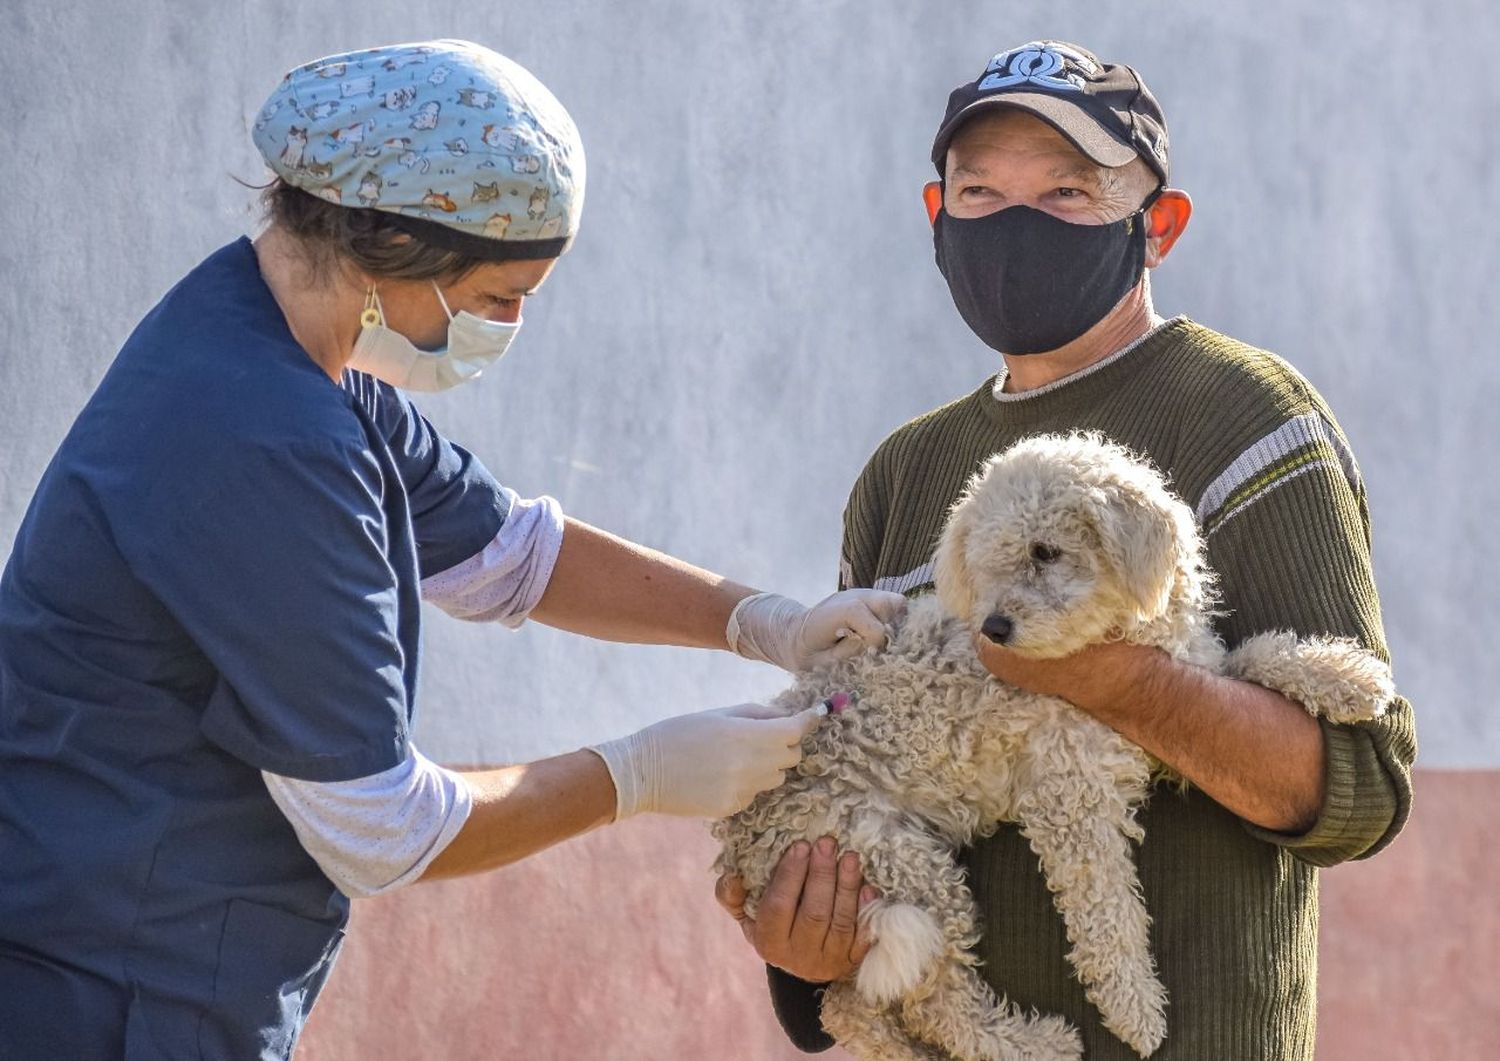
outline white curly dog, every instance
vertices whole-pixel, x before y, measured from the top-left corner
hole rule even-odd
[[[875,943],[854,975],[828,987],[821,1007],[824,1026],[846,1049],[862,1059],[1078,1059],[1082,1053],[1078,1033],[1059,1016],[1026,1014],[994,994],[976,971],[976,909],[954,855],[959,847],[1014,821],[1035,851],[1066,927],[1070,960],[1107,1029],[1145,1057],[1167,1036],[1166,994],[1156,975],[1131,843],[1143,837],[1135,816],[1163,765],[1105,725],[1061,699],[1024,692],[994,680],[978,662],[973,640],[978,630],[1021,654],[1057,658],[1111,637],[1158,647],[1177,657],[1278,690],[1313,713],[1342,721],[1378,716],[1395,694],[1387,665],[1352,642],[1275,633],[1254,637],[1227,656],[1212,630],[1212,578],[1191,512],[1152,467],[1097,435],[1035,436],[990,459],[950,514],[935,557],[937,594],[915,598],[887,648],[805,674],[774,703],[789,714],[845,693],[853,702],[825,719],[805,743],[806,758],[784,784],[712,828],[723,849],[715,868],[744,878],[751,916],[778,860],[790,843],[831,835],[860,854],[864,875],[883,895],[862,912]]]

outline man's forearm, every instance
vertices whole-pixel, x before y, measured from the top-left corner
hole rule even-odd
[[[1313,825],[1321,808],[1326,784],[1323,734],[1320,724],[1300,705],[1264,687],[1223,677],[1151,649],[1143,655],[1120,657],[1120,665],[1138,671],[1131,682],[1114,684],[1113,693],[1078,705],[1155,755],[1232,812],[1264,828],[1287,833],[1302,833]],[[1142,653],[1136,646],[1120,646],[1124,652]]]
[[[429,866],[422,880],[442,879],[487,871],[519,860],[555,844],[613,820],[616,809],[615,785],[602,759],[592,751],[582,750],[533,763],[462,774],[472,793],[472,809],[460,832]]]
[[[568,519],[557,561],[544,593],[531,617],[547,625],[605,640],[726,649],[725,631],[734,605],[756,591],[657,551],[629,542],[578,520]]]

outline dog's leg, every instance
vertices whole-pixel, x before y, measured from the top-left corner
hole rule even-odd
[[[882,899],[862,909],[860,916],[872,945],[857,973],[856,985],[864,1000],[877,1006],[906,997],[928,978],[936,962],[972,947],[978,938],[972,900],[949,842],[882,808],[856,813],[849,829],[856,848],[864,853],[863,877],[881,893]]]
[[[960,1061],[1075,1061],[1083,1057],[1080,1036],[1059,1016],[1024,1015],[1010,1001],[998,999],[964,955],[941,963],[927,983],[899,1006],[904,1027],[922,1040],[938,1044]]]
[[[1149,924],[1129,841],[1142,835],[1133,813],[1145,794],[1150,767],[1143,753],[1103,725],[1081,716],[1064,724],[1038,726],[1028,743],[1027,782],[1017,798],[1016,813],[1022,831],[1037,854],[1072,947],[1068,957],[1108,1029],[1144,1057],[1154,1052],[1166,1037],[1166,993],[1156,974],[1149,943]]]
[[[868,1001],[850,979],[831,984],[824,993],[821,1011],[823,1028],[847,1051],[860,1061],[946,1061],[947,1054],[907,1035],[900,1027],[897,1015],[889,1006]]]
[[[1226,656],[1225,674],[1269,688],[1299,703],[1315,717],[1325,717],[1337,722],[1366,720],[1381,716],[1395,696],[1395,689],[1388,664],[1352,640],[1327,638],[1300,639],[1291,632],[1272,632],[1250,637]]]
[[[998,999],[975,971],[972,949],[978,938],[975,901],[955,860],[951,844],[890,814],[855,821],[854,830],[867,854],[865,876],[882,894],[882,900],[862,913],[872,930],[873,942],[851,988],[865,1008],[847,1022],[834,1017],[841,1030],[879,1012],[900,1014],[900,1029],[914,1042],[929,1044],[963,1061],[1055,1061],[1080,1057],[1077,1036],[1060,1017],[1028,1019]]]

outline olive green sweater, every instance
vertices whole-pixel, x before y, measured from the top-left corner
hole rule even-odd
[[[846,510],[841,584],[917,593],[931,590],[933,549],[949,507],[984,459],[1026,435],[1092,428],[1152,459],[1196,513],[1219,583],[1224,613],[1217,630],[1230,647],[1254,633],[1279,629],[1354,637],[1383,656],[1387,652],[1371,570],[1369,521],[1364,484],[1347,442],[1321,396],[1286,362],[1177,317],[1120,353],[1054,384],[1018,394],[998,393],[999,376],[971,394],[902,426],[878,448],[853,488]],[[1415,738],[1411,706],[1401,699],[1384,719],[1366,724],[1324,726],[1328,788],[1319,819],[1304,836],[1279,835],[1248,824],[1197,791],[1157,787],[1141,817],[1147,837],[1136,852],[1151,925],[1152,947],[1169,996],[1168,1037],[1152,1061],[1290,1061],[1313,1057],[1317,963],[1318,867],[1367,856],[1389,843],[1408,817]],[[1028,844],[1011,825],[964,855],[985,930],[980,946],[984,974],[997,993],[1024,1008],[1062,1015],[1082,1031],[1088,1061],[1125,1061],[1136,1055],[1104,1029],[1065,958],[1065,933]],[[807,1051],[832,1043],[817,1024],[817,991],[772,969],[772,998],[791,1039]]]

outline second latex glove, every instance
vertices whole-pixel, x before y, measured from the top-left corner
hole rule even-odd
[[[589,748],[605,761],[617,790],[617,822],[638,813],[651,812],[688,817],[721,818],[743,809],[761,792],[782,783],[785,771],[796,766],[802,757],[801,741],[828,711],[820,706],[788,717],[760,704],[746,704],[666,719],[628,737]]]
[[[887,627],[905,614],[906,598],[901,594],[869,589],[850,589],[832,595],[810,609],[786,597],[766,592],[741,600],[731,615],[725,635],[730,648],[741,656],[774,664],[794,673],[852,656],[870,647],[885,647]]]

